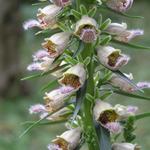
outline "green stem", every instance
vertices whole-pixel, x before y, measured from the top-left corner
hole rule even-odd
[[[85,97],[83,106],[84,110],[84,126],[85,134],[87,135],[87,139],[89,150],[99,150],[99,146],[98,139],[96,132],[95,127],[93,120],[93,104],[95,103],[89,100]],[[87,56],[91,56],[91,61],[89,65],[87,67],[88,72],[87,89],[86,93],[88,93],[94,97],[94,85],[93,74],[94,70],[93,63],[93,54],[94,52],[92,44],[85,44],[85,50],[84,48],[83,53],[82,55],[84,60]]]

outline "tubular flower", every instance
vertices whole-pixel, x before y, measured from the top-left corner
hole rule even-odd
[[[41,104],[37,104],[32,106],[29,108],[29,113],[32,114],[36,114],[45,112],[46,110],[45,106]]]
[[[107,0],[106,3],[106,4],[109,8],[118,12],[125,12],[131,8],[133,3],[133,0]]]
[[[112,48],[114,47],[106,46],[101,46],[97,48],[98,57],[99,61],[106,67],[112,70],[117,70],[121,68],[122,67],[127,64],[130,59],[130,57],[124,54],[121,54],[121,51],[118,49]]]
[[[126,106],[120,105],[118,104],[113,107],[113,106],[108,103],[104,102],[100,100],[97,100],[95,104],[93,112],[94,114],[95,120],[100,123],[103,127],[107,128],[111,133],[115,133],[117,134],[121,132],[122,131],[122,127],[120,123],[118,122],[125,119],[130,116],[135,115],[135,111],[136,112],[138,108],[133,106]]]
[[[109,81],[111,85],[112,84],[114,86],[119,88],[123,91],[131,93],[132,92],[138,90],[133,87],[133,86],[123,79],[115,74],[114,73]],[[126,76],[131,80],[133,79],[133,76],[132,75],[128,75],[130,76]]]
[[[75,91],[75,89],[73,87],[69,86],[64,86],[62,87],[61,87],[48,93],[45,94],[47,95],[43,98],[46,100],[46,108],[48,112],[53,112],[59,109],[64,106],[65,102],[64,100],[74,93]]]
[[[46,38],[44,43],[42,43],[43,48],[45,48],[47,50],[51,57],[56,57],[60,55],[64,50],[69,43],[69,38],[70,40],[71,33],[65,32],[60,32],[62,33],[57,33],[53,35],[49,38]]]
[[[130,116],[134,116],[138,109],[138,107],[132,106],[125,106],[118,104],[114,106],[114,109],[117,113],[118,115],[119,113],[120,119],[124,119]]]
[[[126,31],[127,27],[127,24],[125,23],[120,24],[118,23],[111,23],[106,30],[109,34],[116,35],[118,35],[125,31]]]
[[[64,7],[70,5],[71,4],[71,0],[51,0],[54,4],[60,7]]]
[[[82,20],[80,20],[76,23],[75,32],[74,34],[80,38],[80,39],[86,43],[91,43],[96,40],[99,33],[98,28],[97,22],[92,18],[91,18],[87,16],[83,16],[81,19]]]
[[[127,30],[114,37],[115,40],[126,43],[130,42],[130,41],[136,37],[144,34],[144,31],[139,29],[135,29],[137,30]]]
[[[69,69],[64,73],[62,78],[59,80],[60,84],[68,86],[70,86],[76,89],[76,90],[83,86],[84,83],[86,79],[86,72],[83,65],[82,64],[78,64],[74,66]]]
[[[57,16],[60,12],[62,8],[55,5],[49,5],[41,9],[40,7],[38,11],[37,17],[40,23],[41,27],[41,28],[45,29],[50,28],[52,29],[56,27],[57,25],[56,26],[57,22]]]
[[[54,144],[59,146],[59,148],[61,148],[63,150],[73,150],[79,145],[81,133],[81,129],[79,128],[74,128],[76,129],[72,129],[67,131],[62,134],[63,135],[57,136],[57,138],[51,142],[55,143]]]
[[[53,58],[45,57],[44,57],[40,60],[42,61],[34,61],[32,64],[28,65],[27,70],[30,71],[45,71],[43,72],[50,70],[48,69],[52,68],[52,63],[53,65],[54,59]]]
[[[112,150],[141,150],[141,148],[135,144],[127,143],[114,143],[112,146]]]
[[[30,19],[28,20],[23,23],[23,26],[24,30],[27,30],[31,28],[36,27],[41,28],[40,22],[38,20],[32,19]]]

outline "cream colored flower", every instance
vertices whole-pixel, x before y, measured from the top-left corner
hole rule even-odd
[[[60,32],[62,33],[57,33],[53,35],[49,38],[46,38],[44,43],[42,43],[43,48],[45,48],[49,53],[51,57],[56,57],[60,55],[64,50],[69,43],[70,38],[71,34],[72,33],[64,32]]]
[[[130,58],[130,57],[124,54],[121,54],[121,51],[118,49],[112,48],[114,47],[106,46],[101,46],[97,48],[98,57],[99,61],[106,67],[112,70],[117,70],[121,68],[122,67],[127,64]]]
[[[60,12],[62,8],[55,5],[49,5],[45,7],[41,9],[42,8],[39,8],[37,16],[42,28],[45,29],[50,28],[52,29],[56,27],[57,21],[57,16]]]
[[[74,34],[80,38],[80,39],[86,43],[90,43],[96,40],[99,33],[98,29],[98,25],[96,21],[92,18],[87,16],[83,16],[76,24],[75,30]]]
[[[83,86],[84,83],[86,79],[86,72],[83,65],[82,64],[78,64],[74,66],[69,69],[64,73],[62,78],[59,80],[60,84],[73,87],[76,89],[78,89],[82,86]]]
[[[117,11],[118,12],[125,12],[132,7],[133,1],[134,0],[107,0],[106,3],[107,6],[113,10]]]
[[[115,74],[114,73],[109,81],[110,83],[111,84],[116,87],[120,88],[122,91],[129,92],[130,93],[134,91],[134,87],[129,83],[125,80]],[[132,80],[133,79],[132,76],[127,76],[132,78],[128,78]]]
[[[51,0],[54,4],[60,7],[64,7],[70,5],[71,4],[71,0]]]
[[[120,24],[118,23],[111,23],[106,30],[108,32],[111,34],[116,35],[118,35],[125,31],[127,28],[127,24],[125,23]]]
[[[63,135],[57,136],[57,138],[51,142],[55,143],[53,144],[60,146],[58,147],[63,149],[61,150],[73,150],[79,145],[81,133],[81,129],[79,128],[74,128],[76,129],[72,129],[67,131],[62,134]]]
[[[112,150],[141,150],[141,148],[135,144],[127,143],[114,143],[112,146]]]
[[[75,89],[73,87],[69,86],[65,86],[61,87],[52,91],[48,93],[44,93],[47,95],[43,98],[46,100],[46,108],[48,112],[53,112],[59,109],[64,106],[65,102],[65,99],[72,95],[75,91]]]

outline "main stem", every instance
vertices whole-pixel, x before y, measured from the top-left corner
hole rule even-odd
[[[95,127],[93,120],[93,106],[94,102],[89,100],[85,97],[83,106],[84,110],[84,129],[88,139],[88,144],[89,150],[99,150],[99,146],[98,139],[96,132]],[[92,44],[85,44],[85,50],[84,48],[83,53],[82,55],[84,59],[88,56],[92,57],[91,58],[90,64],[87,67],[88,73],[87,88],[86,93],[88,93],[94,97],[94,84],[93,75],[94,71],[93,62],[93,56],[94,50]]]

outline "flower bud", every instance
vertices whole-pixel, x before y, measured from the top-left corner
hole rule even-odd
[[[101,46],[97,48],[98,57],[99,61],[106,67],[112,70],[117,70],[121,68],[122,67],[127,64],[130,58],[130,57],[124,54],[121,54],[121,51],[118,49],[112,48],[114,47],[106,46]]]
[[[141,148],[135,144],[127,143],[114,143],[112,146],[112,150],[141,150]]]
[[[131,93],[132,92],[133,92],[135,88],[129,83],[120,77],[115,74],[113,74],[109,82],[111,82],[109,83],[116,87],[120,88],[120,90]],[[128,78],[131,79],[133,78]]]
[[[120,24],[118,23],[111,23],[106,30],[108,33],[114,35],[118,35],[125,31],[127,28],[127,24],[125,23]]]
[[[99,34],[98,27],[97,23],[94,19],[87,16],[84,16],[80,19],[82,20],[80,20],[76,23],[75,34],[77,36],[83,41],[86,43],[90,43],[94,42],[97,38],[98,34]]]
[[[57,138],[51,142],[55,143],[54,144],[59,146],[59,148],[61,148],[63,150],[73,150],[79,145],[81,133],[81,129],[79,128],[74,128],[76,129],[72,129],[67,131],[62,134],[63,135],[57,136]]]
[[[114,37],[115,40],[126,43],[130,42],[130,41],[136,37],[144,34],[144,31],[139,29],[135,29],[137,30],[126,30],[118,35]]]
[[[60,7],[64,7],[70,5],[71,4],[71,0],[51,0],[54,4]]]
[[[71,34],[67,32],[60,32],[62,33],[57,33],[53,35],[49,38],[46,38],[44,43],[42,43],[43,48],[45,48],[47,50],[51,57],[56,57],[60,55],[64,50],[67,45],[68,45]]]
[[[62,107],[63,107],[63,106],[65,102],[64,100],[74,93],[74,91],[75,91],[73,87],[67,86],[63,86],[65,87],[61,87],[52,91],[48,93],[44,93],[47,95],[43,98],[46,100],[46,108],[48,112],[53,112],[57,110]]]
[[[41,28],[45,29],[50,28],[52,29],[56,27],[57,20],[57,16],[60,12],[62,8],[55,5],[49,5],[43,8],[44,9],[39,8],[37,16],[39,21],[41,25]]]
[[[107,0],[106,5],[111,9],[118,12],[125,12],[132,7],[133,1],[134,0]]]
[[[78,64],[74,66],[67,70],[63,75],[62,79],[59,80],[60,84],[73,87],[73,88],[78,89],[82,86],[83,86],[84,83],[86,79],[86,72],[83,65],[82,64]]]

